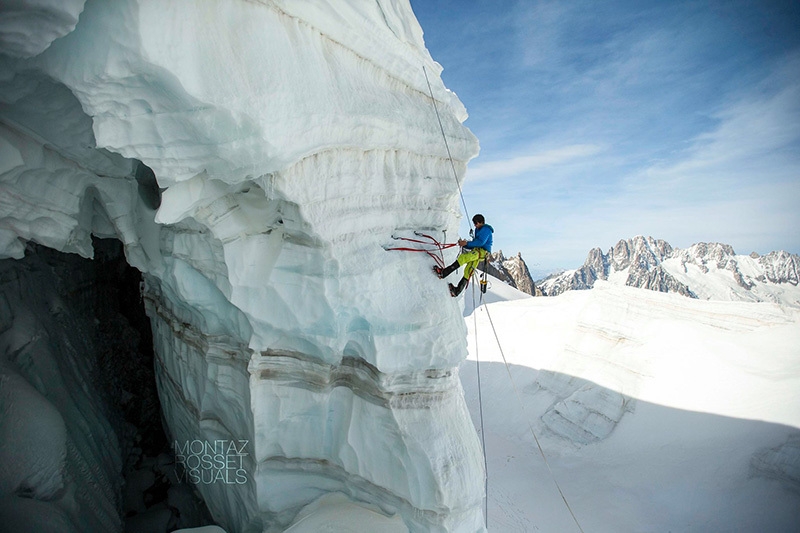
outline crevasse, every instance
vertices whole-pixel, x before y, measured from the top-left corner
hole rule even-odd
[[[92,257],[91,235],[120,238],[129,262],[145,274],[144,302],[153,327],[159,394],[170,437],[176,441],[247,441],[246,484],[204,483],[197,484],[216,520],[230,531],[286,528],[303,508],[332,491],[401,519],[413,531],[480,531],[483,475],[479,444],[466,409],[456,367],[466,354],[465,330],[458,305],[431,272],[424,255],[386,251],[393,234],[415,230],[458,233],[458,194],[422,69],[427,69],[460,180],[479,144],[462,123],[467,114],[455,95],[443,87],[408,1],[228,2],[89,1],[84,4],[53,2],[47,36],[32,30],[41,11],[17,9],[18,27],[0,26],[0,154],[0,255],[21,258],[27,241]],[[158,184],[142,179],[142,168],[152,169]]]

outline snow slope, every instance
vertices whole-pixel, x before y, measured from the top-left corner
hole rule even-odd
[[[479,272],[477,272],[464,292],[464,315],[467,316],[471,314],[474,308],[478,306],[482,302],[491,303],[503,301],[509,301],[532,298],[531,296],[507,284],[491,275],[487,275],[487,291],[482,295],[480,292],[480,283],[478,277]],[[459,270],[459,274],[463,274],[463,271]],[[447,282],[451,281],[450,277]],[[451,277],[455,278],[455,274]]]
[[[800,519],[800,311],[770,303],[700,301],[679,296],[598,282],[593,291],[570,291],[559,296],[490,303],[468,318],[470,357],[459,368],[475,426],[480,428],[476,378],[476,356],[480,361],[489,486],[489,531],[578,531],[552,480],[556,478],[584,531],[698,531],[795,532]],[[510,380],[488,317],[496,328],[515,385]],[[540,440],[553,473],[552,477],[537,449],[529,426]]]
[[[663,261],[664,270],[674,278],[692,289],[698,298],[734,301],[764,301],[800,307],[800,286],[797,282],[799,258],[795,255],[784,252],[774,252],[764,256],[733,255],[722,260],[701,260],[695,250],[697,244],[687,250]],[[785,269],[789,267],[792,271],[785,271],[776,276],[772,275],[776,267]]]

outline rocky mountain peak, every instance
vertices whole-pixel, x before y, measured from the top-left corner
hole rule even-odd
[[[666,292],[676,292],[690,297],[712,299],[739,299],[755,301],[777,301],[800,306],[800,291],[788,290],[786,286],[798,287],[800,280],[800,256],[779,250],[763,256],[753,253],[747,256],[738,256],[730,244],[698,242],[686,249],[674,249],[667,241],[641,236],[620,240],[604,254],[599,247],[590,250],[581,268],[552,276],[537,283],[545,295],[556,295],[566,291],[592,288],[597,279],[607,280],[631,286]],[[699,276],[715,276],[716,282],[701,281]],[[627,276],[614,275],[621,272]]]
[[[705,267],[709,264],[713,264],[718,268],[727,268],[731,261],[735,262],[735,252],[730,245],[719,243],[706,243],[702,242],[693,245],[679,254],[682,262],[688,262]]]
[[[624,271],[634,266],[639,270],[647,271],[656,266],[672,253],[672,247],[665,241],[648,237],[644,237],[640,235],[631,239],[621,240],[604,254],[600,248],[595,248],[590,251],[583,266],[593,271],[597,279],[607,279],[610,273]]]
[[[600,248],[593,248],[589,253],[585,262],[584,263],[584,267],[593,271],[598,279],[606,279],[608,274],[608,262],[607,258]]]
[[[763,256],[759,257],[758,262],[764,270],[764,275],[767,280],[774,283],[786,283],[797,286],[800,281],[800,256],[783,251],[775,251]]]
[[[525,262],[520,253],[510,258],[506,258],[501,250],[489,254],[487,269],[488,273],[493,276],[525,293],[535,296],[537,293],[533,279]],[[479,268],[483,268],[482,263]],[[538,295],[542,295],[540,291]]]

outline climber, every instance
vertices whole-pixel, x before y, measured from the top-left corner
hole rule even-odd
[[[448,283],[451,296],[455,297],[459,295],[466,286],[473,272],[481,260],[485,259],[489,252],[491,252],[493,228],[485,223],[484,215],[476,214],[472,219],[475,229],[474,238],[469,241],[459,239],[458,244],[462,247],[462,251],[454,263],[446,267],[433,266],[433,271],[443,280],[462,265],[466,265],[464,273],[457,286]]]

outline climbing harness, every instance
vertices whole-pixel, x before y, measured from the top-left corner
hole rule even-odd
[[[488,286],[488,261],[489,255],[488,252],[483,261],[483,265],[482,274],[480,280],[480,289],[482,294],[486,293]],[[474,296],[473,301],[474,303]]]

